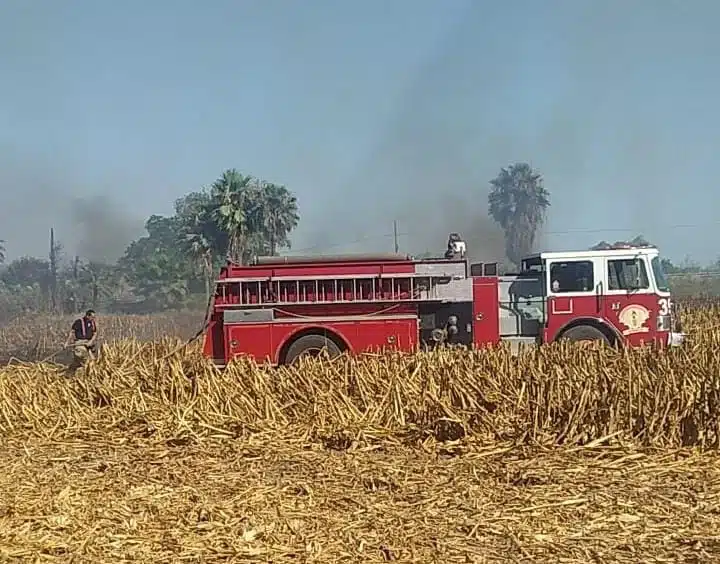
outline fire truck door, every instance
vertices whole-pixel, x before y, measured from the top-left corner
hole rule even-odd
[[[605,278],[603,285],[605,289],[603,298],[604,306],[604,316],[628,341],[633,346],[651,341],[654,337],[657,324],[657,301],[655,293],[651,288],[648,273],[648,267],[644,256],[636,256],[631,253],[626,256],[617,256],[605,258]]]
[[[601,272],[601,265],[595,259],[559,259],[547,261],[547,321],[545,341],[552,341],[569,322],[580,317],[601,317],[603,308],[600,290]]]

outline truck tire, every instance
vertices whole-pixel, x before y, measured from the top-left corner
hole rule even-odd
[[[341,350],[334,341],[322,335],[316,334],[310,334],[299,338],[291,344],[285,356],[284,364],[290,365],[303,356],[317,356],[324,348],[332,359],[341,354]]]
[[[611,344],[607,336],[600,330],[594,327],[587,325],[580,325],[569,329],[562,334],[561,339],[577,342],[588,341],[601,341],[609,345]]]

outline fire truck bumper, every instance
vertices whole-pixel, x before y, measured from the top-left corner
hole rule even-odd
[[[686,334],[678,332],[670,332],[668,335],[668,345],[672,347],[677,346],[681,346],[685,340]]]

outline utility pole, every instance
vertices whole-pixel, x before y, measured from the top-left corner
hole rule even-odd
[[[49,257],[50,265],[49,263],[50,271],[50,304],[52,313],[57,313],[57,280],[58,274],[57,253],[58,249],[55,241],[54,230],[52,227],[50,230],[50,252]]]
[[[394,241],[394,249],[395,253],[399,253],[398,230],[397,220],[393,220]]]

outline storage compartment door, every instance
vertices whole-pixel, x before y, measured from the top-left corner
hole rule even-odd
[[[488,278],[474,278],[473,283],[473,343],[477,346],[488,344],[496,344],[500,341],[499,334],[499,316],[498,283],[497,278]]]

